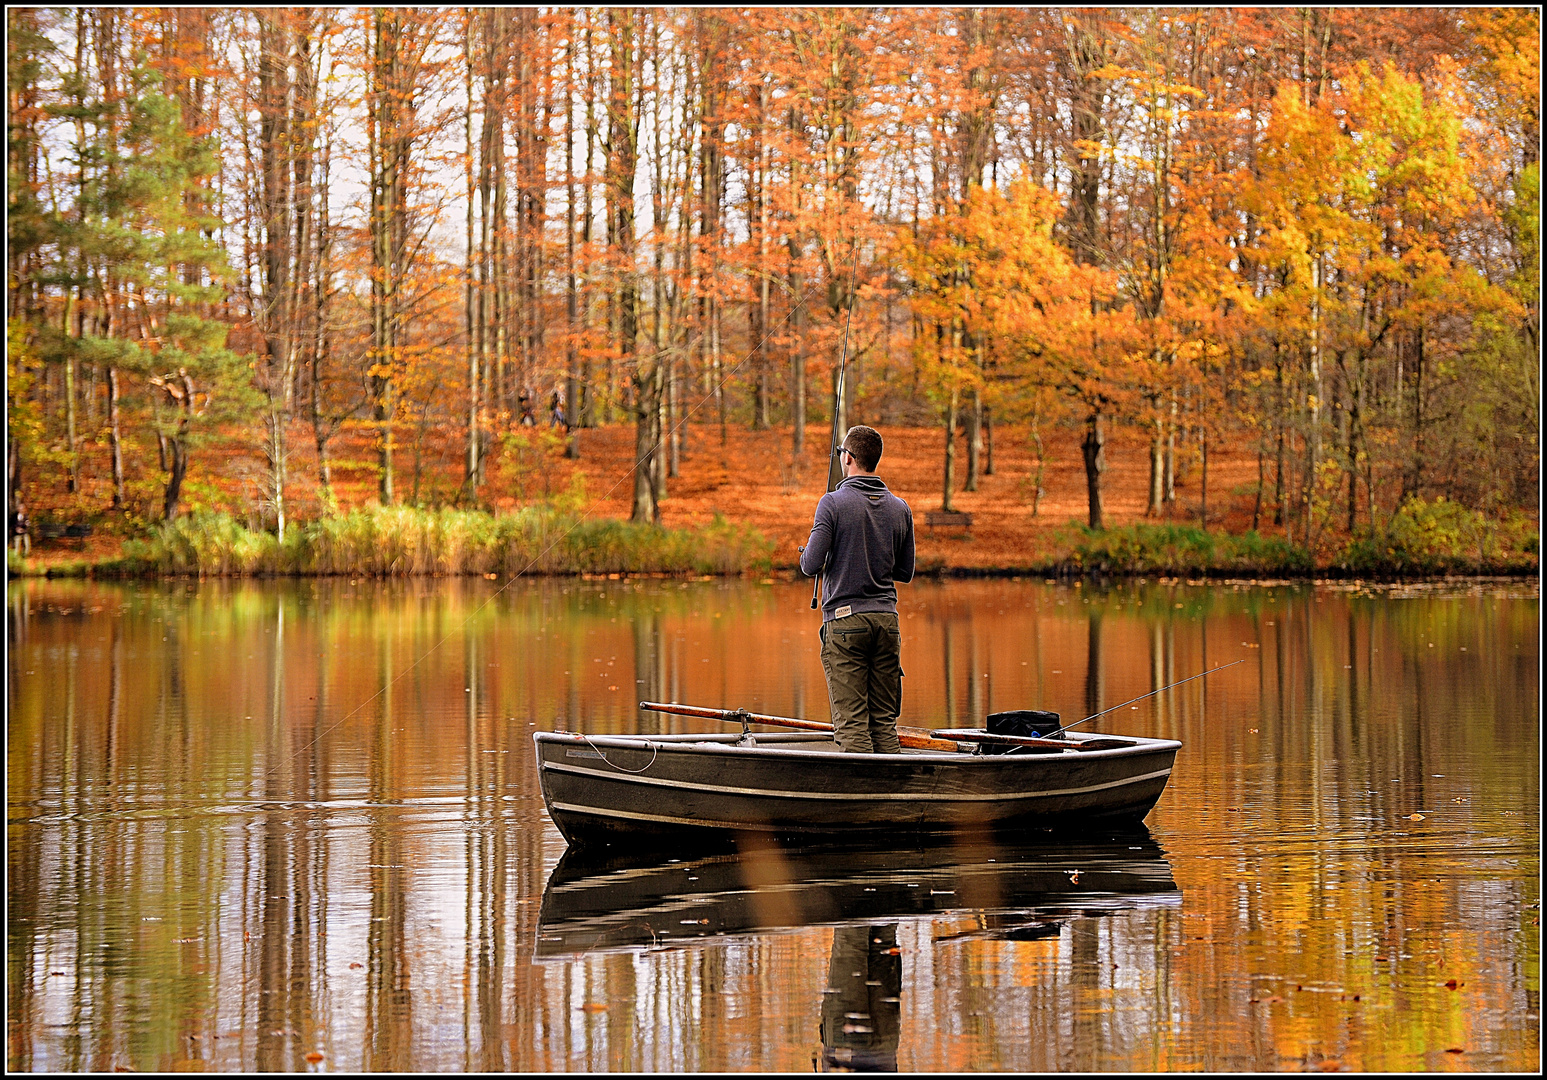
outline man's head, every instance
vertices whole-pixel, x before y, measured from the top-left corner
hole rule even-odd
[[[862,471],[869,473],[874,472],[882,456],[883,442],[879,433],[872,428],[861,424],[850,428],[841,446],[851,455],[854,462]]]

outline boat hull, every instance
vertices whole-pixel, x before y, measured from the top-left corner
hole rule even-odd
[[[759,735],[753,745],[738,745],[736,736],[694,735],[623,737],[544,732],[534,735],[542,791],[550,817],[571,845],[739,835],[834,838],[988,830],[996,832],[1141,821],[1160,797],[1181,744],[1172,740],[1128,739],[1122,748],[1035,755],[982,755],[963,753],[850,754],[834,750],[828,737],[803,733]]]

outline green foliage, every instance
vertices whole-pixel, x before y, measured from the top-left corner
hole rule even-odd
[[[102,570],[124,574],[453,575],[457,574],[694,573],[730,574],[768,568],[771,546],[756,530],[717,519],[701,529],[672,530],[607,519],[588,519],[550,506],[529,506],[507,516],[449,508],[429,510],[403,506],[371,507],[295,525],[281,544],[273,534],[250,531],[225,512],[194,512],[155,527],[147,540],[127,542],[121,559]]]
[[[1523,513],[1516,511],[1495,520],[1442,497],[1433,500],[1409,499],[1382,530],[1364,529],[1343,548],[1334,564],[1347,572],[1375,576],[1425,575],[1452,572],[1464,573],[1517,572],[1535,570],[1539,563],[1539,531]]]
[[[44,423],[42,408],[30,392],[35,378],[35,357],[31,346],[28,324],[16,319],[9,319],[7,325],[6,387],[7,395],[7,438],[9,443],[18,447],[25,462],[36,461],[43,449]]]
[[[511,485],[517,502],[524,502],[529,496],[547,498],[552,494],[554,464],[564,447],[564,437],[557,429],[531,426],[518,426],[501,436],[502,460],[505,475]]]
[[[1536,308],[1540,301],[1540,247],[1539,243],[1540,211],[1540,163],[1533,163],[1522,170],[1514,185],[1512,201],[1501,214],[1517,254],[1518,272],[1511,278],[1510,289],[1523,304]]]
[[[1241,535],[1210,532],[1194,526],[1138,524],[1121,528],[1096,530],[1077,525],[1069,560],[1081,570],[1120,574],[1214,575],[1243,574],[1302,575],[1313,571],[1311,553],[1282,539],[1262,536],[1254,530]]]

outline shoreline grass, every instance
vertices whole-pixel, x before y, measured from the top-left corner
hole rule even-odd
[[[372,506],[292,525],[282,544],[274,534],[250,530],[226,513],[200,512],[152,527],[144,538],[127,540],[117,558],[42,562],[7,552],[8,577],[303,576],[394,576],[658,574],[726,576],[773,571],[773,546],[757,529],[719,518],[700,528],[669,529],[611,519],[589,519],[553,506],[528,506],[508,515],[472,510]],[[1207,531],[1197,526],[1141,523],[1099,531],[1071,522],[1054,553],[1030,566],[954,568],[939,560],[920,560],[919,573],[939,576],[1168,577],[1293,579],[1332,578],[1395,580],[1465,576],[1538,576],[1539,534],[1523,514],[1495,520],[1439,499],[1407,503],[1381,530],[1363,530],[1322,559],[1280,537]]]
[[[483,511],[374,506],[292,525],[282,544],[274,534],[250,530],[223,512],[191,514],[153,528],[147,538],[127,541],[120,557],[97,564],[93,572],[101,576],[331,576],[572,575],[598,573],[732,574],[768,569],[771,546],[756,529],[718,519],[699,529],[669,529],[608,519],[587,519],[548,507],[525,507],[512,514],[494,515]]]
[[[1361,529],[1329,555],[1319,558],[1308,549],[1279,537],[1265,537],[1254,531],[1238,534],[1213,532],[1191,525],[1137,524],[1100,531],[1073,524],[1067,538],[1069,556],[1053,568],[1076,574],[1302,578],[1315,577],[1393,579],[1457,576],[1529,576],[1539,574],[1539,534],[1527,517],[1518,511],[1498,520],[1443,499],[1407,501],[1383,527]]]
[[[1318,570],[1310,552],[1279,537],[1265,537],[1252,530],[1244,534],[1215,533],[1196,526],[1139,524],[1097,531],[1085,526],[1076,526],[1067,563],[1070,569],[1082,574],[1191,576],[1234,576],[1253,575],[1280,578],[1308,577]]]

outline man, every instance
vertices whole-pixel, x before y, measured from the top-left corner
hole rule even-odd
[[[915,565],[914,523],[908,505],[890,492],[874,471],[882,455],[882,437],[874,429],[861,425],[850,428],[839,450],[845,478],[819,501],[810,537],[801,554],[800,568],[809,577],[825,572],[822,602],[821,657],[828,685],[836,742],[847,752],[901,753],[896,727],[901,705],[900,633],[894,583],[912,581]]]

